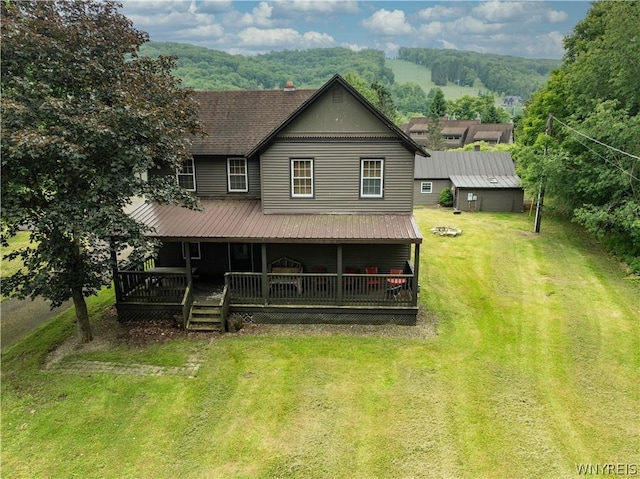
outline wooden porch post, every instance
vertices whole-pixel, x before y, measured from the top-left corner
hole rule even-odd
[[[110,255],[111,259],[112,275],[114,286],[115,291],[116,303],[120,303],[122,298],[122,292],[120,286],[118,275],[118,270],[117,253],[114,240],[111,237],[110,244]]]
[[[337,266],[337,300],[339,305],[341,305],[343,301],[343,278],[342,274],[343,268],[342,263],[343,265],[343,251],[342,244],[337,244],[337,258],[336,262]]]
[[[416,242],[414,249],[414,285],[415,293],[412,299],[413,306],[417,306],[417,296],[419,283],[418,282],[419,275],[420,253],[420,244]]]
[[[268,281],[267,274],[268,270],[267,261],[267,248],[266,243],[261,243],[261,251],[262,273],[262,294],[265,305],[268,299]]]
[[[190,242],[188,241],[184,243],[186,251],[185,256],[185,261],[187,280],[187,284],[190,288],[192,285],[192,273],[190,247]]]

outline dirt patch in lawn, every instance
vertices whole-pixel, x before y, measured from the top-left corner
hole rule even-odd
[[[73,335],[49,353],[44,364],[45,369],[50,369],[69,355],[108,350],[124,344],[141,347],[149,344],[165,342],[177,339],[192,339],[209,341],[244,336],[336,336],[413,338],[424,339],[436,336],[437,317],[431,312],[420,308],[415,326],[394,325],[328,324],[266,324],[244,323],[242,329],[235,333],[200,332],[188,331],[178,327],[173,321],[167,320],[119,322],[115,308],[110,308],[96,321],[92,323],[94,340],[87,343],[80,342],[77,335]]]

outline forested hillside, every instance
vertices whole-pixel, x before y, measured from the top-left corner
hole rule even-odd
[[[500,96],[507,95],[519,96],[526,99],[535,91],[547,82],[550,71],[560,66],[560,60],[531,59],[491,54],[483,54],[466,51],[402,47],[399,51],[399,59],[409,61],[426,67],[431,70],[431,79],[436,85],[445,86],[449,81],[462,86],[472,86],[476,79],[480,79],[486,88]]]
[[[376,82],[390,89],[395,83],[394,72],[386,65],[384,52],[370,49],[357,52],[344,48],[336,48],[280,51],[251,57],[229,54],[224,52],[182,43],[149,42],[141,47],[141,56],[172,55],[178,57],[175,74],[182,79],[184,84],[195,89],[268,89],[282,87],[286,81],[292,80],[298,88],[318,88],[334,74],[354,73],[370,84]],[[550,70],[559,66],[560,61],[531,59],[461,51],[414,48],[401,48],[399,58],[431,69],[431,79],[437,86],[446,86],[448,81],[463,86],[473,86],[476,79],[480,80],[486,89],[498,96],[517,95],[526,98],[548,80]],[[413,83],[421,84],[418,78]]]
[[[150,42],[142,46],[140,51],[143,56],[173,55],[178,57],[175,74],[182,79],[185,85],[200,90],[243,89],[272,89],[282,87],[286,81],[291,80],[299,88],[318,88],[337,72],[343,75],[349,72],[355,73],[369,83],[380,83],[388,86],[394,82],[393,72],[385,66],[385,52],[374,50],[365,50],[358,52],[343,48],[314,49],[301,51],[295,50],[283,51],[248,57],[195,46],[188,44],[157,42]]]

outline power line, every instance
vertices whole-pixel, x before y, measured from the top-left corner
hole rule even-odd
[[[640,157],[626,152],[612,146],[606,144],[579,131],[571,127],[560,120],[554,116],[550,114],[548,118],[552,118],[565,127],[587,139],[607,148],[635,159],[640,161]]]

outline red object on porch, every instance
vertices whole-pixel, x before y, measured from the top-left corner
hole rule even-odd
[[[389,286],[392,287],[396,287],[401,286],[405,284],[407,280],[404,278],[387,278],[386,280]],[[404,274],[404,270],[399,268],[391,268],[390,270],[390,274],[393,275],[400,275]]]
[[[366,284],[367,290],[372,289],[378,289],[381,285],[381,280],[378,276],[373,278],[366,278]],[[378,266],[372,266],[370,267],[365,267],[365,274],[378,274]]]
[[[314,278],[315,286],[317,290],[326,290],[328,285],[328,279],[325,277],[318,277]],[[326,266],[314,266],[311,271],[313,273],[328,273]]]

